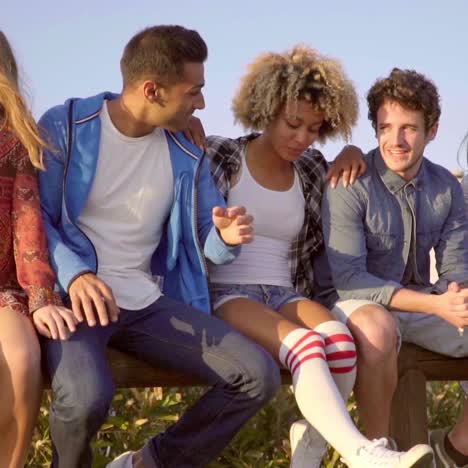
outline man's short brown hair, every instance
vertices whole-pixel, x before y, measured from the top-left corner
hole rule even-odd
[[[368,110],[368,117],[376,131],[377,127],[377,112],[386,100],[396,102],[404,108],[415,111],[421,111],[424,117],[426,133],[438,122],[441,113],[440,104],[440,97],[434,83],[422,74],[412,70],[402,70],[395,67],[388,77],[376,81],[367,94]]]
[[[124,87],[128,86],[147,79],[159,79],[162,83],[167,85],[172,81],[177,82],[183,75],[183,69],[186,62],[202,63],[206,60],[208,53],[206,44],[198,32],[176,25],[161,25],[147,28],[136,34],[126,45],[120,63]]]

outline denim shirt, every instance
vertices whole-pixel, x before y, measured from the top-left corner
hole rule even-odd
[[[461,183],[463,192],[464,194],[465,206],[467,214],[468,217],[468,174],[465,174],[462,179]]]
[[[432,291],[438,293],[445,292],[450,281],[465,281],[468,277],[468,226],[461,186],[455,177],[448,171],[424,158],[417,176],[408,182],[387,168],[377,148],[366,155],[368,171],[352,185],[345,188],[340,184],[334,189],[326,187],[322,203],[323,228],[327,253],[332,273],[333,281],[341,300],[352,299],[367,299],[387,306],[395,291],[403,287],[430,287],[430,250],[434,247],[439,278]],[[401,283],[409,260],[410,253],[415,254],[411,285]],[[411,250],[412,239],[414,244]]]

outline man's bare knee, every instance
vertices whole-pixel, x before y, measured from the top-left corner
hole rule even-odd
[[[382,306],[377,305],[365,305],[354,311],[347,323],[355,339],[358,352],[358,358],[361,363],[369,365],[379,365],[391,359],[396,359],[396,355],[398,339],[397,323],[395,318],[392,313]]]

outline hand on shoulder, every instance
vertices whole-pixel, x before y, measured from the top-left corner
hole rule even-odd
[[[346,145],[338,155],[331,165],[327,173],[326,179],[330,181],[331,188],[335,188],[341,178],[343,186],[346,187],[350,184],[354,184],[357,178],[363,175],[366,171],[367,165],[364,159],[364,155],[359,147],[351,145]]]

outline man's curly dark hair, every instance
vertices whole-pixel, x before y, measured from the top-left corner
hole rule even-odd
[[[404,108],[415,111],[422,111],[424,118],[426,132],[430,130],[439,120],[441,112],[440,105],[440,96],[434,83],[424,75],[413,70],[402,70],[395,67],[387,78],[382,78],[377,80],[370,89],[367,95],[368,109],[368,117],[372,124],[375,130],[377,130],[377,113],[379,109],[386,100],[396,102]]]

